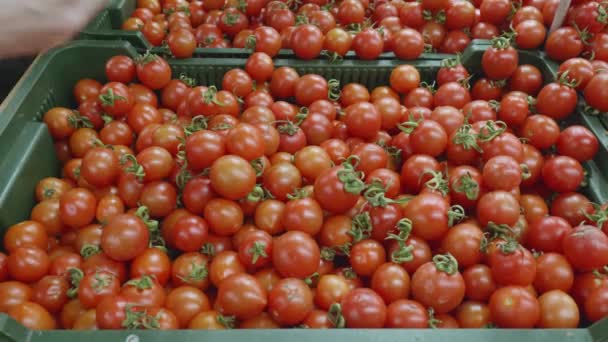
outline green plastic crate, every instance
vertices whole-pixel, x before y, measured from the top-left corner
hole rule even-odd
[[[3,157],[1,167],[4,176],[0,180],[0,233],[4,232],[8,226],[29,217],[29,213],[35,202],[33,193],[37,181],[45,177],[60,175],[59,163],[56,159],[51,138],[44,124],[39,121],[43,113],[55,106],[75,106],[71,89],[78,79],[88,77],[104,80],[104,64],[109,57],[118,54],[134,56],[138,53],[127,41],[87,41],[83,40],[52,50],[35,61],[0,108],[0,153]],[[87,341],[92,342],[125,341],[129,342],[173,340],[188,341],[207,341],[220,340],[224,342],[241,341],[281,341],[302,342],[317,339],[353,342],[375,340],[380,342],[397,341],[443,341],[450,339],[461,341],[483,341],[492,339],[496,342],[510,342],[514,340],[550,342],[557,341],[608,341],[608,319],[584,329],[542,330],[501,330],[487,329],[465,330],[432,330],[428,329],[394,330],[310,330],[300,329],[278,330],[192,331],[186,330],[161,332],[157,331],[29,331],[5,315],[0,315],[0,341],[28,342],[47,341]],[[391,69],[402,62],[387,60],[360,62],[346,61],[338,66],[321,61],[276,60],[277,66],[290,65],[302,73],[315,72],[330,78],[336,78],[343,83],[356,81],[370,87],[387,84]],[[184,73],[197,79],[202,84],[219,84],[224,72],[234,67],[243,67],[245,59],[193,59],[169,61],[175,75]],[[590,180],[586,192],[594,201],[606,202],[608,185],[600,173],[594,161],[585,164]],[[418,60],[409,63],[420,69],[423,80],[432,80],[440,65],[438,61]],[[463,56],[464,62],[470,66],[477,64],[485,45],[472,45]]]
[[[136,8],[136,0],[110,0],[108,7],[92,20],[81,32],[79,38],[87,40],[123,40],[128,41],[137,49],[143,51],[150,49],[156,52],[163,51],[158,48],[153,47],[145,38],[141,32],[133,32],[121,30],[122,23],[129,18],[131,14]],[[239,58],[247,58],[251,53],[251,49],[231,48],[197,48],[193,56],[200,57],[218,58],[222,57]],[[450,56],[449,54],[430,53],[421,55],[421,58],[430,59],[442,60]],[[296,58],[291,49],[281,49],[276,57],[283,58]],[[392,59],[396,58],[393,52],[382,53],[379,59]],[[355,52],[351,51],[346,54],[345,59],[357,59]],[[322,55],[319,59],[323,59]]]

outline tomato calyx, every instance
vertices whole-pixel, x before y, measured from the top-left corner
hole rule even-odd
[[[253,34],[252,34],[248,36],[245,41],[245,48],[248,49],[255,51],[257,42],[257,39],[255,35]]]
[[[364,192],[366,186],[362,179],[364,176],[363,172],[359,171],[355,171],[355,169],[358,165],[360,160],[359,157],[351,155],[344,161],[342,165],[342,169],[337,172],[337,177],[343,184],[344,191],[355,195],[359,195],[363,190]]]
[[[600,116],[604,114],[604,113],[594,108],[589,105],[585,105],[582,111],[584,115],[593,116]]]
[[[153,280],[151,276],[147,275],[144,275],[138,278],[132,279],[126,282],[125,285],[132,286],[139,290],[151,289],[153,286]]]
[[[224,14],[226,15],[223,18],[222,22],[228,26],[233,26],[238,23],[239,18],[240,18],[239,14],[235,13],[228,13],[230,12]]]
[[[271,199],[274,198],[270,192],[261,185],[260,184],[256,184],[252,191],[245,197],[247,201],[255,203],[260,202],[267,199]]]
[[[331,79],[327,81],[328,87],[328,99],[331,101],[335,101],[339,100],[340,96],[341,96],[340,83],[337,79]]]
[[[134,60],[135,64],[140,65],[146,65],[160,58],[158,55],[152,53],[148,50],[146,53],[138,55],[138,56],[134,58]]]
[[[593,270],[592,273],[596,279],[604,279],[608,278],[608,265],[607,265],[602,268],[598,270],[598,269]]]
[[[594,210],[593,214],[590,214],[585,212],[584,214],[586,218],[592,222],[599,228],[601,228],[604,224],[608,222],[608,206],[604,207],[603,206],[596,203],[591,203],[592,207],[593,205]]]
[[[352,268],[353,267],[347,267],[342,269],[342,275],[347,279],[354,279],[358,277]]]
[[[308,286],[312,286],[318,280],[320,276],[318,272],[314,272],[314,273],[307,277],[303,280]]]
[[[593,37],[593,34],[586,28],[585,28],[581,30],[576,23],[573,23],[572,26],[575,29],[579,36],[582,43],[586,46],[590,46],[591,45],[590,41]]]
[[[344,59],[344,57],[338,53],[334,51],[323,50],[321,53],[321,55],[325,56],[328,60],[329,63],[339,63],[343,61]]]
[[[458,263],[456,259],[449,253],[445,254],[438,254],[432,257],[432,261],[436,267],[437,271],[443,272],[449,275],[455,275],[458,271]]]
[[[74,298],[77,296],[79,285],[81,281],[84,276],[84,273],[78,268],[73,267],[68,269],[68,277],[71,285],[70,289],[67,290],[66,295],[70,298]]]
[[[511,47],[511,41],[513,37],[512,34],[505,34],[502,36],[500,36],[492,38],[491,41],[492,48],[496,49],[497,50],[503,50],[507,49]]]
[[[268,256],[266,252],[265,253],[265,249],[268,245],[264,242],[259,241],[255,241],[252,246],[248,251],[252,255],[251,264],[254,265],[256,264],[260,257],[267,258]]]
[[[473,133],[471,124],[465,124],[458,128],[452,140],[453,144],[461,145],[464,149],[469,150],[472,148],[478,152],[482,152],[481,147],[477,144],[478,134]]]
[[[187,137],[191,135],[196,132],[207,129],[208,127],[208,118],[202,115],[197,115],[192,118],[190,124],[184,128],[184,132],[186,136]]]
[[[81,115],[77,110],[73,110],[72,115],[68,116],[68,122],[70,126],[76,129],[83,128],[93,128],[94,126],[88,117],[84,116]]]
[[[191,88],[195,87],[197,83],[195,79],[187,76],[186,74],[182,73],[181,72],[178,79],[187,86]]]
[[[320,253],[320,257],[324,260],[328,261],[332,261],[334,260],[336,255],[336,251],[332,248],[324,246],[324,247],[321,248]]]
[[[211,257],[215,256],[216,252],[215,251],[215,247],[212,243],[208,242],[204,244],[203,245],[200,250],[200,253],[207,256]]]
[[[433,21],[439,24],[445,24],[446,18],[446,14],[445,10],[441,10],[434,14],[431,10],[424,10],[422,14],[423,14],[423,19],[426,21]]]
[[[295,200],[307,198],[311,195],[309,191],[304,188],[296,188],[292,194],[288,194],[287,197],[288,200]]]
[[[143,166],[139,164],[135,156],[131,154],[124,154],[120,160],[120,164],[124,166],[128,163],[130,163],[130,165],[124,168],[124,172],[133,174],[141,182],[143,180],[146,174]]]
[[[101,274],[97,272],[93,275],[94,281],[92,284],[92,289],[97,293],[101,292],[102,290],[110,285],[111,279],[111,275],[107,274]]]
[[[100,99],[102,105],[105,106],[114,106],[116,101],[120,100],[122,101],[126,101],[126,98],[122,96],[115,94],[113,89],[112,88],[108,88],[105,92],[99,95],[99,101]]]
[[[208,277],[208,271],[207,267],[205,263],[198,263],[192,262],[191,265],[190,271],[187,275],[183,276],[179,276],[177,277],[185,283],[191,284],[196,283],[202,281]]]
[[[499,243],[498,244],[499,250],[500,250],[502,254],[513,254],[520,246],[516,239],[511,238]]]
[[[393,240],[397,241],[398,245],[398,249],[392,252],[391,257],[391,261],[398,264],[408,262],[413,260],[413,251],[414,247],[410,245],[406,245],[406,242],[410,235],[412,230],[412,221],[407,218],[403,218],[398,221],[397,226],[398,234],[390,233],[387,234],[386,240]]]
[[[203,99],[206,104],[210,104],[212,103],[221,107],[222,107],[226,106],[226,104],[218,100],[216,95],[218,91],[216,87],[214,86],[209,86],[207,90],[203,93]]]
[[[101,250],[100,246],[91,244],[86,244],[81,247],[81,248],[79,252],[82,257],[86,260],[92,256],[97,254],[101,252]]]
[[[436,318],[435,315],[434,309],[431,307],[430,306],[427,310],[429,319],[428,320],[428,327],[432,329],[437,329],[439,324],[441,324],[444,322],[441,320]]]
[[[455,57],[443,59],[441,62],[441,68],[450,69],[454,68],[458,66],[462,65],[461,57],[461,53],[457,53]]]
[[[522,171],[522,180],[526,180],[530,178],[532,175],[530,170],[527,164],[522,163],[521,165],[520,163],[520,167]]]
[[[363,193],[365,200],[373,207],[385,207],[389,204],[398,203],[403,203],[407,201],[407,199],[394,200],[389,198],[385,197],[387,187],[391,185],[389,183],[386,188],[379,179],[373,179],[371,184],[367,186]]]
[[[403,132],[407,134],[411,134],[419,125],[419,124],[425,119],[421,118],[416,119],[412,114],[410,114],[408,120],[409,121],[402,122],[398,124],[397,123],[397,128]]]
[[[451,227],[462,220],[466,217],[466,214],[464,208],[460,205],[454,205],[449,208],[449,209],[447,213],[448,217],[448,226]]]
[[[183,6],[179,6],[176,8],[165,8],[163,11],[163,15],[164,13],[167,17],[168,16],[177,12],[182,12],[189,16],[191,15],[190,9],[188,6],[184,5]]]
[[[278,132],[282,134],[286,134],[290,136],[292,136],[296,134],[299,130],[300,129],[298,125],[297,124],[290,121],[283,121],[279,122],[281,123],[277,128]]]
[[[308,24],[310,23],[309,19],[306,15],[300,14],[295,16],[295,24],[293,25],[298,26]]]
[[[474,200],[478,199],[480,189],[479,185],[472,177],[468,171],[467,173],[459,178],[456,182],[453,187],[454,191],[460,193],[464,193],[468,200]]]
[[[352,236],[355,243],[368,238],[371,236],[372,229],[372,225],[370,216],[368,212],[363,212],[354,216],[352,220],[351,229],[348,234]]]
[[[580,85],[581,81],[579,80],[574,79],[570,79],[568,76],[570,70],[563,71],[565,72],[560,73],[557,82],[558,84],[566,86],[570,88],[575,89]]]
[[[216,317],[216,321],[223,326],[228,329],[234,329],[236,326],[236,317],[234,316],[226,316],[219,314]]]
[[[379,140],[375,142],[378,146],[382,147],[392,160],[396,166],[400,166],[402,162],[402,150],[396,147],[397,146],[388,145],[385,141],[381,140]]]
[[[505,224],[497,224],[493,222],[489,222],[486,228],[486,231],[483,236],[480,242],[480,251],[484,253],[488,253],[488,248],[491,242],[499,239],[504,241],[511,240],[516,240],[516,232],[509,226]]]
[[[147,227],[149,229],[150,233],[157,233],[159,229],[159,225],[158,221],[150,219],[149,211],[147,207],[142,205],[136,210],[135,215],[136,216],[142,220]]]
[[[477,135],[478,140],[482,142],[488,142],[499,136],[506,131],[507,127],[506,123],[502,121],[498,121],[488,120],[483,128],[482,127]]]
[[[258,177],[262,176],[264,171],[265,171],[265,165],[261,158],[261,157],[250,161],[250,164],[254,169],[256,173],[256,177]]]
[[[328,319],[335,328],[345,328],[346,324],[345,318],[343,317],[342,312],[341,305],[338,303],[332,303],[327,313],[327,317]]]
[[[449,190],[449,185],[448,181],[443,173],[439,171],[428,170],[423,173],[421,177],[422,177],[428,174],[432,176],[424,185],[429,189],[433,191],[438,192],[444,197],[448,196]]]
[[[159,320],[157,316],[153,316],[148,314],[146,309],[137,309],[132,304],[128,304],[125,309],[125,318],[121,324],[123,328],[131,330],[140,329],[144,329],[155,330],[160,328]]]

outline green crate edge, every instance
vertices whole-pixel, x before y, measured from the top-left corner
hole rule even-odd
[[[79,39],[90,40],[120,40],[129,41],[137,50],[141,52],[149,50],[156,53],[161,53],[163,50],[148,43],[141,32],[130,32],[119,29],[120,25],[129,17],[135,8],[136,0],[110,0],[110,4],[95,17],[79,34]],[[197,48],[193,57],[212,58],[246,58],[251,54],[251,50],[239,48]],[[442,60],[451,56],[450,54],[434,53],[425,53],[419,58]],[[283,49],[278,52],[277,58],[295,58],[294,53],[288,49]],[[387,52],[380,55],[379,59],[395,59],[395,54],[391,52]],[[354,52],[351,51],[346,54],[345,59],[349,59],[356,60],[357,58]],[[322,56],[317,59],[323,59]]]
[[[19,342],[34,341],[81,341],[88,338],[92,342],[120,339],[131,342],[178,338],[185,341],[197,341],[203,338],[222,338],[224,342],[237,341],[247,338],[255,341],[272,339],[276,341],[289,338],[293,341],[307,341],[313,338],[331,338],[341,341],[361,341],[373,338],[381,342],[397,340],[416,341],[422,340],[437,341],[448,338],[455,338],[463,341],[473,339],[485,340],[491,338],[499,342],[510,341],[515,338],[540,341],[566,340],[608,342],[608,318],[584,329],[540,330],[493,330],[483,329],[447,331],[439,330],[334,330],[321,332],[312,330],[288,330],[234,331],[230,332],[186,331],[157,332],[145,331],[102,331],[82,332],[60,331],[30,331],[2,313],[0,319],[0,340]],[[59,170],[49,134],[42,123],[34,121],[36,113],[28,113],[31,117],[24,121],[20,112],[26,101],[36,101],[28,98],[35,87],[53,58],[68,50],[84,47],[95,47],[109,56],[116,50],[133,57],[137,52],[129,43],[117,41],[77,41],[38,57],[0,108],[0,152],[7,156],[0,166],[4,175],[0,181],[0,228],[3,232],[11,222],[3,220],[4,215],[13,215],[24,207],[23,203],[33,204],[33,189],[40,176],[26,174],[40,164],[49,172],[56,174]],[[590,196],[598,201],[606,201],[608,186],[594,162],[585,165],[590,174]],[[320,61],[300,61],[296,60],[279,63],[305,69],[332,68],[354,71],[360,68],[359,63],[346,62],[341,65],[333,65]],[[173,60],[172,64],[186,67],[199,61],[205,64],[219,67],[227,61],[195,59],[191,60]],[[369,67],[389,69],[403,62],[399,61],[374,61],[365,63]],[[462,59],[469,63],[474,49],[483,50],[484,44],[470,47]],[[14,133],[9,127],[17,116],[24,124]],[[425,65],[438,67],[437,61],[415,61],[409,63],[421,66]],[[228,62],[230,67],[244,65],[245,59],[235,59]],[[48,96],[37,94],[39,102],[45,102]],[[43,110],[44,103],[27,104]],[[9,141],[5,139],[10,130],[14,138]]]

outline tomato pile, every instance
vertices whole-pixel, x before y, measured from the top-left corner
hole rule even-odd
[[[82,78],[73,88],[78,110],[54,107],[43,115],[63,166],[61,178],[49,177],[37,183],[32,218],[9,227],[4,237],[5,254],[0,254],[0,309],[30,329],[206,329],[298,327],[321,328],[485,328],[573,328],[608,316],[608,207],[593,203],[577,190],[585,185],[583,164],[598,152],[598,140],[585,126],[560,127],[557,122],[574,114],[578,89],[583,89],[588,102],[602,110],[606,97],[599,98],[608,74],[588,61],[577,57],[562,63],[558,80],[544,85],[539,69],[531,65],[519,65],[518,52],[502,36],[483,54],[481,69],[486,76],[475,80],[457,58],[446,60],[435,76],[436,88],[424,82],[413,65],[401,65],[392,70],[388,83],[370,90],[358,83],[343,84],[314,74],[301,75],[291,67],[275,68],[272,58],[264,52],[252,53],[243,68],[226,71],[220,87],[199,85],[184,75],[173,75],[167,60],[149,53],[138,57],[114,56],[106,62],[107,83]]]
[[[334,61],[353,50],[358,58],[368,60],[377,58],[381,53],[392,51],[400,59],[415,59],[423,52],[459,53],[463,51],[473,39],[490,39],[504,33],[515,35],[519,48],[530,49],[542,47],[560,0],[528,0],[524,1],[500,0],[431,0],[417,1],[391,0],[344,0],[338,1],[316,0],[296,1],[270,0],[209,0],[205,1],[169,0],[138,0],[136,9],[122,25],[123,30],[140,31],[152,46],[166,46],[175,58],[191,57],[196,47],[219,48],[247,48],[273,56],[281,49],[292,49],[298,58],[312,59],[324,54]],[[547,40],[546,48],[550,57],[563,60],[580,55],[584,48],[598,59],[608,60],[608,35],[602,32],[607,21],[604,6],[596,2],[577,1],[582,4],[573,5],[565,27],[553,32]]]

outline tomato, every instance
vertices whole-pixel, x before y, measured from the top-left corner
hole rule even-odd
[[[471,96],[468,90],[458,82],[449,82],[440,86],[434,96],[434,102],[435,106],[452,106],[458,109],[462,108],[471,101]]]
[[[328,93],[329,89],[328,82],[321,76],[313,74],[308,74],[299,78],[294,82],[295,84],[294,88],[296,101],[299,105],[307,106],[318,100],[328,99]]]
[[[466,301],[461,304],[457,309],[455,315],[460,327],[465,328],[477,328],[477,329],[485,327],[490,321],[490,310],[487,304],[481,302],[471,301]]]
[[[130,57],[122,55],[112,56],[106,63],[105,68],[105,74],[109,81],[114,82],[129,83],[134,79],[136,71],[136,67],[134,61]]]
[[[387,316],[387,310],[386,305],[380,296],[372,290],[367,288],[359,288],[351,291],[343,297],[340,304],[344,318],[346,322],[346,326],[350,328],[380,328],[384,327]]]
[[[39,280],[47,273],[50,266],[50,260],[47,253],[43,250],[36,247],[18,247],[8,255],[7,264],[8,272],[12,279],[28,283],[34,282]]]
[[[549,57],[558,61],[564,61],[570,58],[578,57],[583,50],[583,42],[577,30],[572,27],[561,27],[549,34],[545,44],[545,51]]]
[[[465,284],[462,276],[458,271],[458,266],[456,260],[450,255],[436,255],[431,262],[428,262],[418,268],[412,277],[411,282],[412,296],[424,305],[431,306],[437,313],[446,313],[457,307],[463,300],[465,293]]]
[[[102,87],[101,83],[95,80],[87,78],[85,78],[78,81],[75,85],[73,89],[73,94],[79,105],[88,101],[93,101],[97,100],[100,91]],[[112,58],[119,57],[116,56]]]
[[[122,288],[120,294],[125,297],[126,300],[136,306],[146,308],[161,307],[165,304],[166,294],[165,290],[153,277],[145,275],[139,278],[134,278],[125,283]]]
[[[516,198],[510,193],[502,191],[493,191],[482,196],[478,202],[477,209],[477,217],[482,227],[487,225],[490,221],[496,224],[504,224],[512,226],[516,223],[519,217],[520,206]]]
[[[365,7],[361,2],[352,0],[347,0],[342,2],[341,2],[338,8],[337,18],[341,24],[346,25],[356,23],[360,23],[364,21],[365,11]]]
[[[608,103],[605,99],[604,95],[604,87],[608,82],[608,75],[605,73],[599,73],[594,76],[588,83],[584,90],[584,97],[587,104],[596,109],[602,112],[608,111]]]
[[[545,39],[546,35],[546,29],[544,25],[540,22],[536,20],[525,20],[515,26],[515,31],[517,34],[515,41],[518,47],[524,49],[533,49],[537,48],[542,45]]]
[[[518,65],[518,60],[519,62],[517,51],[509,45],[508,41],[498,39],[493,45],[492,47],[485,51],[482,57],[482,68],[485,74],[489,79],[496,80],[509,78],[515,71]],[[501,2],[503,1],[508,2],[508,0],[490,0],[489,2]]]
[[[509,83],[511,90],[516,90],[524,92],[533,96],[537,94],[540,89],[542,85],[542,76],[540,72],[536,67],[532,65],[525,64],[523,65],[519,65],[516,70],[512,75],[509,81]]]
[[[487,161],[484,166],[482,175],[483,179],[483,185],[491,190],[503,190],[507,191],[519,187],[522,180],[522,172],[520,166],[516,160],[509,156],[495,156]]]
[[[410,277],[406,270],[399,265],[394,263],[384,263],[374,271],[371,281],[371,287],[377,294],[381,296],[386,303],[390,304],[401,299],[405,299],[408,297],[410,289]]]
[[[401,170],[401,182],[403,190],[407,193],[419,193],[423,185],[432,178],[431,174],[428,172],[439,172],[439,164],[436,159],[425,155],[413,155],[405,161]]]
[[[218,291],[216,302],[220,312],[227,315],[233,315],[239,319],[246,319],[254,317],[260,314],[264,309],[268,303],[265,291],[261,287],[254,277],[244,273],[231,275],[223,280],[220,284]]]
[[[200,312],[193,317],[188,325],[188,329],[195,329],[216,330],[220,330],[230,328],[230,322],[226,320],[227,319],[216,311],[212,310],[210,311],[204,311]]]
[[[132,262],[130,268],[130,273],[131,277],[141,277],[145,275],[153,276],[160,285],[165,285],[169,279],[170,273],[170,266],[171,268],[169,257],[161,250],[157,248],[148,248],[137,256]]]
[[[429,155],[433,157],[436,157],[443,153],[447,146],[448,141],[448,136],[445,129],[437,122],[432,120],[424,120],[418,124],[410,134],[410,143],[413,153],[420,154]]]
[[[251,165],[243,158],[236,156],[222,156],[213,162],[210,173],[211,184],[214,190],[219,194],[229,199],[235,200],[244,197],[252,191],[255,185],[255,171]]]
[[[101,141],[105,144],[118,145],[130,146],[133,141],[133,132],[130,126],[123,122],[119,121],[112,121],[104,126],[104,127],[99,133],[99,137]]]
[[[36,247],[40,249],[46,249],[48,245],[48,235],[43,225],[34,221],[23,221],[8,228],[4,236],[4,246],[7,252],[11,253],[20,247]]]
[[[303,321],[311,312],[313,308],[313,295],[307,284],[303,280],[292,278],[285,278],[278,282],[268,294],[268,310],[273,320],[282,325],[295,325]]]
[[[131,109],[135,103],[133,96],[125,84],[117,82],[109,82],[101,88],[99,97],[103,110],[110,115],[114,117],[121,117],[126,115]]]
[[[531,328],[535,326],[540,319],[541,313],[541,309],[538,300],[523,287],[515,286],[506,286],[495,291],[492,295],[489,302],[491,318],[492,322],[500,327],[509,328]]]
[[[556,145],[559,154],[571,157],[580,162],[592,159],[596,154],[598,150],[598,141],[594,134],[584,127],[576,124],[565,129],[559,134]]]
[[[49,275],[42,278],[33,288],[32,296],[31,300],[36,303],[39,304],[51,313],[58,313],[68,301],[67,293],[69,286],[67,279],[62,276],[57,276]]]
[[[579,310],[574,300],[566,293],[560,290],[552,290],[541,295],[538,299],[540,307],[540,319],[537,325],[541,328],[576,328],[579,323]]]
[[[562,239],[564,254],[570,263],[576,270],[583,271],[589,271],[593,269],[599,268],[608,263],[608,237],[600,230],[593,226],[583,225],[579,225]]]
[[[332,29],[325,33],[325,37],[324,42],[323,49],[327,50],[328,52],[337,54],[339,56],[343,56],[350,50],[352,45],[353,39],[352,35],[343,29],[338,27]]]
[[[311,275],[316,271],[319,264],[320,256],[320,251],[317,244],[308,234],[297,231],[289,231],[274,240],[272,255],[272,261],[275,268],[283,277],[293,277],[302,279]]]
[[[586,220],[586,214],[592,213],[593,209],[589,200],[584,195],[577,193],[563,193],[556,197],[551,204],[551,214],[566,219],[571,226],[575,226]]]
[[[259,268],[267,265],[271,262],[273,241],[272,236],[264,231],[253,230],[255,233],[248,234],[238,246],[239,259],[243,265],[248,267]]]
[[[308,59],[313,59],[318,57],[323,47],[323,32],[316,26],[308,24],[304,24],[296,28],[291,36],[291,43],[290,43],[295,55],[299,58],[307,60]]]
[[[33,302],[24,302],[13,307],[7,312],[9,316],[28,329],[35,330],[48,330],[56,328],[56,322],[52,315],[42,306]]]
[[[324,310],[328,310],[332,304],[339,303],[346,294],[351,290],[348,283],[343,276],[329,274],[321,276],[317,285],[314,298],[315,304]]]
[[[173,56],[177,58],[188,58],[192,56],[197,45],[197,41],[194,35],[190,30],[182,28],[170,31],[166,38],[167,44]]]
[[[585,311],[587,318],[593,322],[598,321],[603,318],[607,316],[608,312],[608,288],[604,287],[595,290],[591,292],[589,296],[586,300],[584,306]],[[576,306],[573,307],[576,308]]]
[[[530,251],[516,243],[508,242],[499,242],[497,250],[490,252],[488,265],[491,267],[492,277],[496,283],[503,286],[508,285],[528,286],[534,281],[536,273],[536,265],[534,257]]]
[[[378,31],[374,29],[369,28],[363,30],[356,34],[352,42],[352,47],[358,57],[363,60],[372,60],[378,58],[383,51],[384,47],[384,42],[381,35]]]
[[[574,280],[574,276],[572,268],[566,258],[560,254],[554,253],[544,253],[536,259],[537,271],[533,287],[542,293],[554,290],[560,290],[568,293],[572,287]]]
[[[196,288],[189,286],[181,286],[171,290],[167,295],[165,307],[175,314],[181,328],[186,328],[191,320],[200,312],[207,311],[211,308],[208,297],[201,291]]]
[[[353,245],[350,252],[349,261],[354,271],[361,276],[371,276],[376,270],[376,269],[386,261],[386,254],[382,245],[375,240],[367,239],[358,242]]]
[[[558,156],[545,161],[542,170],[543,183],[551,190],[559,192],[566,192],[575,191],[580,185],[584,178],[584,171],[580,163],[576,160],[570,157],[564,156]]]
[[[106,271],[95,271],[94,273],[86,274],[84,276],[80,281],[77,291],[78,299],[81,303],[82,307],[86,309],[95,308],[104,297],[118,294],[120,290],[120,280],[113,274]]]
[[[453,255],[461,267],[468,267],[478,263],[481,261],[482,255],[479,246],[483,236],[483,233],[479,227],[472,223],[465,222],[452,227],[445,236],[442,241],[442,250]]]
[[[455,219],[447,201],[441,195],[433,193],[423,193],[410,200],[403,212],[405,217],[411,220],[413,225],[412,231],[415,235],[427,240],[436,240],[443,237],[453,223]]]
[[[393,47],[393,51],[396,57],[400,59],[407,60],[413,60],[419,57],[423,52],[425,43],[422,35],[417,31],[413,29],[409,28],[403,28],[393,34],[392,42]]]
[[[388,328],[428,328],[429,320],[428,313],[425,307],[416,301],[405,299],[400,299],[388,305],[387,309],[386,326]]]

